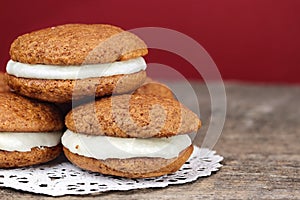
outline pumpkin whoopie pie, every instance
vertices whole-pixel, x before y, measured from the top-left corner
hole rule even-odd
[[[159,176],[175,172],[184,164],[191,154],[193,150],[192,140],[187,134],[197,132],[202,123],[196,115],[174,99],[168,98],[162,98],[151,95],[141,95],[137,94],[131,95],[125,94],[116,96],[107,97],[73,108],[67,115],[65,119],[65,123],[68,129],[64,134],[62,138],[62,142],[65,155],[70,161],[79,167],[88,170],[105,174],[131,178],[142,178]]]
[[[10,92],[5,93],[0,93],[0,168],[8,168],[28,166],[43,163],[54,159],[62,152],[62,147],[60,143],[60,139],[62,134],[62,130],[64,126],[61,114],[56,107],[47,103],[43,103],[20,96]]]
[[[12,90],[23,95],[40,100],[58,103],[64,103],[90,96],[94,96],[99,97],[113,94],[118,94],[127,93],[136,89],[143,83],[146,77],[146,63],[142,57],[148,53],[147,47],[143,41],[135,35],[118,27],[105,24],[67,24],[36,31],[20,36],[12,43],[10,50],[11,59],[8,63],[6,67],[8,83]]]

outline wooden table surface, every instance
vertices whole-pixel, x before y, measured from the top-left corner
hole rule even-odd
[[[209,177],[200,179],[192,183],[167,187],[160,189],[147,189],[135,190],[124,192],[109,192],[96,195],[75,197],[77,196],[66,196],[55,199],[141,199],[300,199],[300,86],[252,85],[248,84],[226,83],[227,102],[228,100],[226,122],[221,136],[217,144],[214,148],[218,153],[224,157],[223,166],[221,170]],[[203,124],[202,133],[206,130],[210,113],[209,104],[209,96],[204,85],[200,83],[194,83],[193,86],[198,95]],[[4,200],[9,199],[52,199],[52,197],[32,194],[5,188],[0,188],[0,199]],[[179,87],[179,91],[178,95],[188,98],[188,92],[180,88],[180,84],[173,84],[172,86]],[[194,102],[186,100],[186,102],[190,108],[197,106]]]

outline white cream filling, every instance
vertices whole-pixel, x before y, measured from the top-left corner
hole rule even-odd
[[[17,77],[27,78],[42,79],[54,79],[63,80],[70,79],[70,80],[110,76],[124,74],[130,74],[145,70],[147,66],[145,60],[141,57],[124,61],[100,64],[96,64],[76,66],[68,66],[48,65],[36,64],[34,65],[17,62],[9,60],[7,64],[6,71],[8,74],[13,75]]]
[[[62,144],[71,152],[83,156],[102,160],[110,158],[115,158],[122,159],[138,157],[158,157],[167,159],[174,158],[178,156],[180,152],[188,147],[192,144],[190,137],[187,135],[179,135],[166,138],[122,138],[103,136],[98,136],[75,133],[69,130],[67,130],[62,137]]]
[[[4,132],[0,132],[0,150],[11,151],[27,152],[31,151],[31,148],[38,147],[53,147],[59,144],[62,134],[61,132],[49,132],[45,133],[35,132]]]

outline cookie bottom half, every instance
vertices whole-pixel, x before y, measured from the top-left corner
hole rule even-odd
[[[175,172],[188,160],[193,151],[193,146],[191,145],[181,152],[178,157],[170,159],[158,158],[148,158],[144,157],[140,158],[116,159],[97,160],[97,159],[87,157],[72,153],[67,148],[63,147],[63,151],[70,162],[83,169],[108,175],[112,175],[117,176],[129,178],[145,178],[161,176],[167,174]]]
[[[52,147],[40,147],[42,148],[37,147],[30,149],[32,150],[28,152],[10,151],[6,151],[0,150],[0,168],[12,168],[28,166],[44,163],[45,163],[54,159],[59,156],[62,151],[62,146],[60,143],[59,145]]]
[[[12,75],[6,74],[8,82],[9,87],[16,92],[22,95],[41,100],[50,102],[59,103],[63,103],[84,98],[91,96],[100,97],[113,94],[121,94],[130,92],[134,90],[144,83],[146,77],[146,73],[143,69],[142,71],[130,74],[122,75],[117,75],[105,77],[94,78],[90,78],[74,80],[33,79],[27,78],[16,77]]]

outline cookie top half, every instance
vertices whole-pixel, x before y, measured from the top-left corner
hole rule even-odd
[[[149,95],[151,95],[163,98],[174,98],[174,95],[171,89],[166,85],[162,83],[155,81],[148,77],[147,77],[143,85],[137,89],[135,90],[134,94]]]
[[[47,103],[43,103],[20,96],[13,93],[0,93],[0,132],[49,132],[58,131],[62,130],[64,126],[62,117],[59,109],[55,106]]]
[[[128,137],[139,138],[162,137],[167,137],[182,134],[197,132],[201,125],[201,122],[197,115],[188,109],[175,99],[165,99],[150,95],[137,95],[139,94],[129,95],[126,94],[104,98],[75,108],[67,114],[65,121],[67,128],[74,132],[93,135],[103,135],[115,137]]]
[[[148,52],[146,44],[141,39],[135,35],[118,27],[106,24],[67,24],[36,31],[19,36],[11,45],[10,52],[11,59],[22,63],[35,64],[62,65],[79,65],[86,64],[107,63],[117,61],[130,59],[146,55]]]

